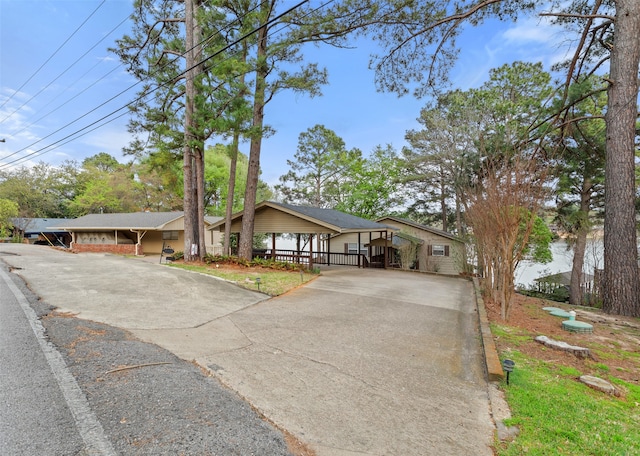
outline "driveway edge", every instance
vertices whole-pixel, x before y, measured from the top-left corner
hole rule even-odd
[[[483,299],[481,293],[478,279],[474,276],[473,282],[481,334],[481,339],[483,347],[486,367],[489,382],[501,382],[504,378],[504,372],[498,355],[497,350],[490,327]]]

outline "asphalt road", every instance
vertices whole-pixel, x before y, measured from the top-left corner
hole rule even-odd
[[[181,271],[136,259],[91,254],[73,255],[41,247],[12,245],[5,248],[18,255],[4,257],[46,302],[78,318],[59,315],[48,316],[44,321],[53,342],[63,350],[81,387],[118,451],[142,448],[170,448],[174,439],[189,449],[184,454],[203,454],[193,450],[209,447],[192,445],[211,431],[206,425],[219,405],[199,406],[209,396],[197,386],[185,386],[185,377],[203,376],[197,365],[247,401],[255,410],[314,449],[319,456],[386,455],[491,455],[494,427],[491,417],[472,285],[467,280],[399,271],[331,268],[310,284],[273,299],[206,276]],[[251,421],[249,412],[229,421],[240,422],[249,435],[266,435],[263,443],[278,440]],[[116,367],[149,364],[154,365],[107,374]],[[277,450],[237,453],[277,455]],[[230,443],[240,437],[231,432],[221,432],[220,438],[231,435]],[[189,427],[189,417],[203,427]]]
[[[200,368],[155,345],[137,340],[128,332],[115,327],[58,313],[34,295],[0,261],[0,366],[0,456],[133,455],[290,455],[284,435],[261,417],[248,403],[223,386]],[[0,260],[6,258],[7,252],[0,248]],[[38,286],[48,287],[44,279]]]
[[[34,297],[26,290],[21,289],[21,282],[10,277],[4,267],[0,267],[0,364],[2,368],[0,391],[1,412],[0,417],[0,453],[4,455],[31,455],[58,454],[63,455],[96,454],[112,455],[116,454],[103,433],[101,427],[92,413],[75,380],[67,368],[59,352],[45,338],[44,329],[31,305],[35,303]]]

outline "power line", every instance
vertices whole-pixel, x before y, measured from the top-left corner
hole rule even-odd
[[[138,102],[163,87],[167,86],[171,82],[165,82],[157,85],[156,87],[145,92],[134,100],[126,104],[84,127],[68,135],[61,139],[28,154],[6,163],[0,164],[0,169],[7,167],[35,156],[38,156],[50,151],[53,146],[60,147],[62,141],[65,144],[87,133],[79,134],[114,115],[118,112]],[[292,12],[310,0],[302,0],[270,20],[246,33],[231,43],[178,74],[174,79],[182,77],[192,69],[208,61],[240,43],[255,34],[264,27],[268,27],[272,25],[283,17]],[[80,120],[139,84],[144,81],[139,81],[86,113],[46,136],[31,144],[2,158],[5,159],[14,155],[48,138]],[[315,10],[318,10],[335,0],[329,0]],[[105,125],[111,121],[107,121],[89,131],[92,131]],[[211,35],[200,42],[197,46],[210,39],[213,35]],[[123,113],[116,118],[122,117],[125,113]],[[175,58],[171,63],[175,62],[178,57]]]
[[[117,70],[123,66],[122,64],[115,67],[83,89],[75,95],[40,117],[19,130],[11,133],[13,135],[17,135],[32,126],[36,123],[46,118],[78,97]],[[96,64],[78,78],[63,91],[62,91],[55,97],[42,107],[43,110],[45,108],[54,101],[68,89],[73,87],[95,68],[103,62],[103,60],[99,60]]]
[[[96,8],[76,29],[56,50],[26,81],[15,91],[0,105],[0,110],[13,98],[15,94],[20,92],[44,67],[71,39],[89,20],[104,4],[107,0],[103,0]]]
[[[92,113],[93,112],[107,104],[138,85],[145,81],[137,81],[124,90],[120,92],[106,101],[72,121],[63,126],[46,136],[2,158],[3,160],[15,155],[33,146],[66,128]],[[217,30],[194,46],[190,49],[186,50],[185,52],[166,63],[161,67],[150,74],[149,77],[153,77],[161,72],[165,68],[175,62],[181,57],[183,57],[186,53],[208,41],[217,34],[224,30],[224,28]],[[168,83],[164,83],[159,85],[154,89],[141,95],[133,101],[128,103],[109,114],[109,116],[139,101],[148,95],[154,92]],[[25,159],[31,156],[31,153],[7,163],[14,163],[23,159]],[[242,18],[238,18],[225,26],[226,27],[230,27],[237,22]],[[249,10],[246,14],[250,13],[259,7],[261,3],[255,6],[256,7]],[[177,76],[180,77],[188,71],[186,70]],[[39,150],[32,153],[36,154],[43,149],[39,149]],[[118,28],[122,24],[120,24],[112,30],[112,31]],[[108,72],[110,73],[116,70],[115,69]],[[0,164],[0,168],[5,166]],[[105,36],[111,35],[111,32]],[[121,65],[115,68],[120,68],[122,64]],[[72,101],[70,99],[66,102]],[[125,20],[130,17],[129,15]],[[101,78],[102,80],[106,75]],[[246,35],[250,37],[250,34]],[[95,45],[91,48],[95,47]]]
[[[47,117],[51,114],[67,104],[80,95],[118,69],[124,66],[124,64],[120,64],[98,79],[77,94],[46,114],[40,117],[18,131],[12,133],[15,135],[25,130],[37,122]],[[124,19],[100,40],[96,43],[86,52],[71,65],[71,67],[85,56],[101,42],[109,36],[125,22],[131,17],[128,14]],[[33,96],[21,106],[6,117],[3,121],[10,117],[45,90],[48,87],[71,68],[69,67],[64,71],[43,89]],[[196,45],[194,47],[206,44],[212,37],[224,30],[224,28],[216,31]],[[180,57],[175,57],[173,60],[168,62],[160,68],[150,75],[150,77],[160,72],[167,66],[175,62]],[[103,61],[100,61],[80,77],[72,84],[66,88],[62,93],[70,87],[72,87],[94,68]],[[240,17],[225,26],[225,27],[231,27],[234,23],[239,21]],[[2,158],[7,158],[25,149],[23,149],[22,149]],[[59,95],[47,103],[43,108],[58,98]],[[139,81],[128,88],[130,89],[139,84]],[[259,3],[256,7],[251,9],[247,14],[251,12],[259,6]],[[32,144],[26,147],[30,147]]]
[[[43,92],[47,89],[55,82],[74,66],[81,60],[90,52],[94,49],[112,33],[116,30],[129,19],[129,15],[124,19],[107,34],[90,48],[63,71],[51,81],[32,96],[19,107],[9,114],[4,118],[0,120],[0,124],[2,123],[19,111],[26,105]]]

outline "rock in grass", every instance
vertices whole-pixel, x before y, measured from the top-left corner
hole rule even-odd
[[[615,396],[619,396],[620,393],[612,384],[605,380],[598,377],[588,375],[584,375],[579,377],[580,381],[590,387],[599,391]]]
[[[558,341],[551,339],[544,335],[540,335],[535,338],[535,342],[536,341],[548,347],[559,350],[566,351],[571,353],[577,357],[582,358],[590,358],[590,350],[587,348],[576,346],[574,346],[562,341]]]

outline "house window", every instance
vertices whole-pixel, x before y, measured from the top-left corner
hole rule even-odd
[[[163,231],[162,235],[162,239],[165,240],[178,240],[178,236],[179,232],[177,231]]]
[[[358,243],[348,243],[347,248],[347,253],[352,254],[356,254],[358,253],[366,255],[368,253],[368,249],[363,245],[365,244],[360,244],[360,251],[358,251]]]
[[[446,250],[444,245],[433,245],[432,248],[432,256],[445,256],[445,250]]]

